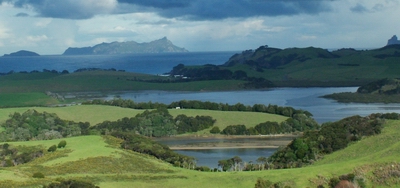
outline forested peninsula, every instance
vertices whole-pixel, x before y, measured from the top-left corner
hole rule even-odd
[[[350,103],[348,102],[365,103],[400,103],[400,80],[395,78],[393,79],[389,79],[385,78],[385,79],[378,80],[359,87],[356,92],[335,93],[323,96],[321,97],[333,99],[339,102]]]

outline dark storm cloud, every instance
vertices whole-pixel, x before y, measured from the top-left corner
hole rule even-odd
[[[167,1],[159,0],[118,0],[119,3],[124,3],[131,4],[148,7],[158,8],[162,9],[177,8],[182,8],[187,7],[194,1],[192,0],[171,0]]]
[[[24,8],[29,7],[38,13],[38,16],[71,19],[85,19],[90,18],[98,14],[124,13],[141,12],[154,12],[163,17],[170,18],[178,18],[190,20],[215,20],[229,18],[241,18],[259,16],[273,16],[307,14],[317,14],[321,12],[331,11],[330,4],[333,0],[117,0],[119,5],[115,10],[107,12],[100,8],[82,3],[84,1],[68,0],[0,0],[0,2],[7,2],[12,4],[16,7]]]
[[[172,4],[168,4],[172,1],[164,0],[153,0],[149,1],[133,0],[117,0],[121,3],[126,3],[139,6],[157,8],[153,10],[161,16],[171,18],[177,17],[192,20],[212,20],[230,18],[238,18],[260,16],[275,16],[305,14],[315,14],[331,10],[329,3],[334,0],[234,0],[236,1],[228,0],[174,0]]]
[[[15,7],[22,8],[26,8],[28,7],[33,9],[38,15],[36,16],[45,17],[59,18],[72,19],[85,19],[90,18],[97,14],[102,13],[101,10],[97,10],[93,7],[88,6],[84,6],[80,3],[75,3],[78,1],[66,0],[0,0],[0,3],[5,2],[11,3]]]

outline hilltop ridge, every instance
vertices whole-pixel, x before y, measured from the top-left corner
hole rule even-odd
[[[61,55],[108,55],[121,54],[144,53],[158,53],[181,52],[189,52],[185,48],[181,48],[174,45],[171,41],[166,37],[146,43],[140,43],[133,41],[122,42],[118,42],[104,43],[98,44],[92,47],[83,47],[79,48],[75,47],[70,47]]]
[[[400,45],[400,39],[399,41],[396,35],[393,36],[393,37],[389,39],[387,45]]]

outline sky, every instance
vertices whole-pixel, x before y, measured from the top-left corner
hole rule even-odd
[[[93,46],[102,42],[125,41],[148,42],[166,37],[179,47],[183,47],[190,51],[242,51],[248,49],[255,49],[263,45],[280,48],[303,47],[313,46],[327,49],[346,48],[377,48],[385,46],[388,39],[397,34],[400,39],[400,0],[0,0],[0,55],[22,50],[34,51],[42,55],[62,54],[68,47],[80,47]]]

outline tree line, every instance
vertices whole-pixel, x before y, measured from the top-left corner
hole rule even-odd
[[[81,104],[86,105],[105,105],[116,106],[125,108],[140,109],[146,109],[169,108],[175,108],[179,107],[181,109],[202,109],[207,110],[230,111],[234,111],[257,112],[266,113],[280,115],[288,117],[292,117],[296,114],[303,114],[309,117],[313,116],[310,112],[303,110],[294,109],[293,107],[285,107],[274,105],[255,104],[252,106],[239,103],[232,105],[225,103],[219,103],[207,101],[203,102],[198,100],[183,100],[170,103],[169,105],[161,103],[154,102],[143,102],[137,103],[129,99],[116,98],[112,100],[96,99],[90,101],[86,101]]]
[[[248,128],[244,125],[230,125],[225,128],[220,132],[214,128],[210,130],[210,133],[216,134],[217,133],[228,135],[260,135],[281,134],[297,132],[301,132],[311,130],[316,130],[320,128],[319,124],[312,118],[307,116],[304,114],[295,114],[295,115],[280,123],[276,122],[272,122],[268,121],[263,123],[258,124],[254,127],[250,127]]]
[[[189,117],[185,115],[178,115],[175,119],[169,114],[168,110],[164,108],[160,108],[152,111],[147,110],[142,113],[136,115],[135,117],[129,118],[126,117],[116,121],[105,121],[96,125],[90,128],[93,130],[99,132],[102,134],[107,134],[111,132],[120,131],[133,132],[142,135],[150,137],[155,137],[172,136],[178,134],[188,133],[195,132],[206,129],[214,125],[216,120],[209,116],[203,116]]]

